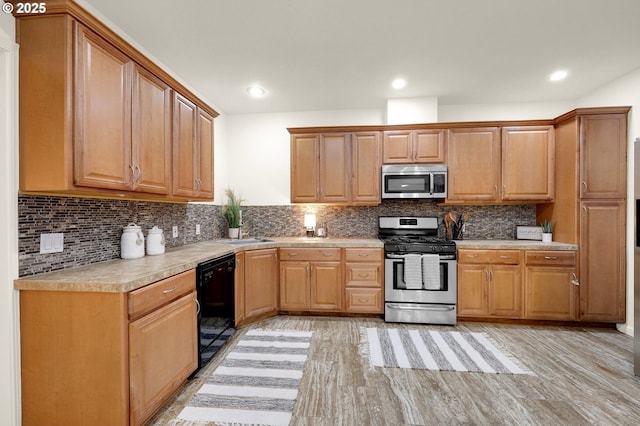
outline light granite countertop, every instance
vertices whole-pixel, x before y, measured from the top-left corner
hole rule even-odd
[[[545,242],[534,240],[456,240],[455,243],[457,248],[468,249],[504,249],[519,250],[548,250],[552,251],[556,250],[563,251],[574,251],[578,249],[577,244],[571,244],[555,242]]]
[[[322,238],[291,237],[287,238],[268,238],[273,241],[248,244],[233,245],[217,241],[209,241],[197,243],[166,250],[164,254],[152,256],[148,255],[137,259],[118,259],[21,278],[14,281],[14,288],[20,290],[110,292],[115,293],[128,292],[160,280],[194,268],[202,262],[240,251],[280,247],[372,247],[383,248],[383,243],[377,239],[339,238]]]

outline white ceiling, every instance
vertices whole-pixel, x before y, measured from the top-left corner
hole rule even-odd
[[[572,100],[640,67],[640,0],[77,0],[103,15],[211,103],[220,112],[226,114],[366,108],[383,108],[388,98],[437,97],[439,105],[489,103],[522,103]],[[247,97],[246,88],[255,82],[267,89],[267,96],[257,100]],[[557,68],[566,68],[570,74],[563,83],[549,83],[547,76]],[[391,80],[400,75],[409,82],[404,89],[397,91],[390,87]]]

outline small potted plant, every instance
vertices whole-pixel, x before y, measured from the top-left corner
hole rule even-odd
[[[545,242],[551,242],[552,240],[552,235],[555,224],[552,222],[548,220],[544,220],[541,225],[542,231],[542,241]]]
[[[226,189],[225,193],[228,199],[227,204],[223,206],[222,213],[224,219],[228,227],[229,239],[237,239],[239,236],[239,231],[242,219],[241,205],[244,200],[241,198],[237,197],[232,189]]]

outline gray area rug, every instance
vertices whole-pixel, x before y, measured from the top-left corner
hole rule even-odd
[[[194,424],[216,424],[289,425],[312,336],[312,332],[285,331],[249,330],[241,339],[206,381],[172,423],[177,425]]]
[[[363,339],[367,344],[363,351],[370,357],[371,366],[470,372],[535,375],[530,370],[483,333],[452,331],[417,330],[370,328],[365,328],[363,332]]]

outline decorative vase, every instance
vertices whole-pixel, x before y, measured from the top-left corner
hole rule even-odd
[[[552,242],[552,233],[542,233],[542,242]]]
[[[229,238],[232,239],[238,239],[239,237],[239,232],[240,228],[229,228],[228,230]]]

